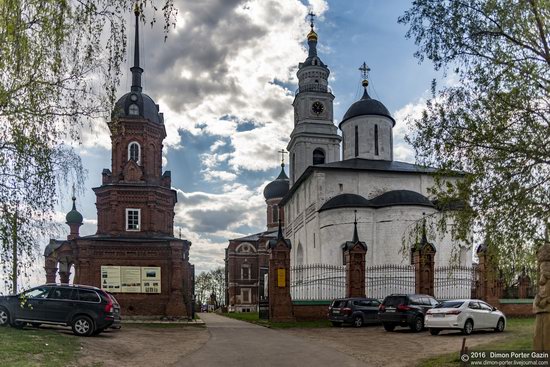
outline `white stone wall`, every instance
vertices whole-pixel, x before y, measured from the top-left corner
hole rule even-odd
[[[341,243],[352,240],[354,208],[333,209],[317,213],[322,205],[331,198],[342,193],[355,193],[371,199],[387,191],[404,189],[418,192],[426,196],[428,187],[433,184],[433,178],[424,174],[413,174],[405,173],[326,170],[322,172],[315,172],[303,182],[285,206],[285,213],[287,220],[287,237],[291,239],[293,244],[291,264],[296,265],[296,249],[299,242],[303,249],[303,260],[305,264],[317,263],[342,265]],[[422,218],[424,212],[428,217],[437,211],[432,208],[421,206],[394,206],[379,209],[367,208],[358,208],[358,231],[360,239],[368,245],[367,266],[386,264],[408,264],[410,260],[408,252],[403,253],[403,244],[404,236],[414,223]],[[471,266],[471,251],[454,245],[449,231],[445,236],[434,237],[431,233],[428,238],[436,247],[436,266],[448,265],[453,251],[460,252],[461,265]]]
[[[376,160],[385,160],[389,161],[393,160],[393,137],[392,133],[393,125],[393,121],[387,117],[371,115],[373,116],[357,116],[345,121],[341,126],[343,134],[343,159],[362,158]],[[356,125],[358,129],[358,146],[359,144],[358,156],[355,155],[355,129]],[[375,125],[378,126],[378,155],[375,154]]]

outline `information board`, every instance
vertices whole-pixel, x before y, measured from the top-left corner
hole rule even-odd
[[[161,293],[161,267],[141,267],[141,275],[142,293]]]
[[[284,268],[278,268],[277,271],[277,283],[278,287],[283,288],[286,286],[286,272]]]
[[[161,267],[144,267],[122,266],[101,266],[101,288],[107,291],[115,293],[161,293]]]
[[[121,292],[120,266],[101,266],[101,288],[110,292]]]
[[[141,293],[142,289],[141,284],[141,267],[129,267],[125,266],[120,268],[121,280],[121,292],[130,293]]]

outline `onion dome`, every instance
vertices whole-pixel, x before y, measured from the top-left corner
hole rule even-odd
[[[267,185],[266,186],[263,193],[266,200],[277,198],[281,198],[285,196],[289,191],[289,179],[285,172],[284,167],[284,162],[281,165],[281,171],[278,177]]]
[[[364,92],[362,98],[351,105],[345,114],[342,120],[339,125],[341,126],[344,122],[354,117],[368,115],[374,115],[387,117],[392,120],[394,127],[395,125],[395,121],[386,107],[381,102],[370,97],[367,91],[366,84],[368,85],[368,81],[364,81],[367,83],[363,83],[364,88]]]
[[[73,203],[72,210],[66,214],[66,222],[68,225],[75,224],[79,224],[79,225],[83,223],[83,218],[82,214],[77,211],[76,208],[75,201],[76,203],[76,197],[74,196],[72,197]]]
[[[394,190],[385,193],[370,200],[370,204],[374,207],[384,207],[400,205],[412,205],[419,206],[434,207],[434,205],[428,198],[421,194],[417,192],[408,190]]]
[[[140,66],[139,43],[139,17],[140,11],[137,5],[134,10],[135,18],[135,32],[134,55],[134,65],[130,69],[132,76],[132,82],[131,91],[123,96],[116,102],[112,117],[137,118],[144,118],[156,123],[163,124],[163,114],[159,112],[159,106],[147,95],[142,92],[141,76],[144,70]]]
[[[318,36],[316,32],[312,29],[311,30],[308,34],[307,37],[308,42],[309,41],[313,41],[317,42],[318,38]]]

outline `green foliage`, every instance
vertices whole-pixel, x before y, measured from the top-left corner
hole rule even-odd
[[[215,295],[217,303],[215,306],[225,303],[225,273],[224,268],[220,267],[208,272],[203,272],[196,277],[195,282],[195,288],[196,302],[200,305],[206,304],[210,302],[210,296]]]
[[[414,133],[407,138],[414,148],[419,163],[440,168],[433,194],[442,202],[457,198],[470,205],[461,210],[448,213],[446,220],[451,219],[455,225],[457,238],[469,239],[468,229],[474,228],[476,237],[485,240],[494,247],[505,275],[511,280],[523,266],[533,263],[533,250],[544,238],[545,227],[550,217],[550,127],[550,50],[549,45],[550,3],[546,1],[481,0],[463,1],[417,0],[398,21],[410,27],[406,36],[413,38],[419,47],[416,55],[420,60],[431,59],[435,68],[444,70],[452,82],[439,90],[434,80],[432,87],[432,98],[428,101],[422,117],[413,121]],[[449,181],[442,179],[451,171],[467,172],[463,180]]]
[[[18,238],[16,250],[25,255],[27,263],[32,262],[38,236],[51,230],[52,213],[60,190],[71,181],[82,187],[83,170],[80,160],[71,147],[79,142],[82,128],[93,122],[108,118],[114,104],[116,89],[120,81],[120,67],[126,57],[126,16],[134,6],[135,0],[87,0],[77,1],[29,0],[0,0],[0,233],[1,237],[0,262],[5,268],[13,259],[14,238]],[[161,1],[166,31],[174,23],[176,11],[171,0]],[[152,0],[139,0],[138,6],[147,12],[150,23],[154,23],[157,9]],[[12,222],[15,215],[20,224],[15,231]],[[143,11],[140,19],[148,21]]]

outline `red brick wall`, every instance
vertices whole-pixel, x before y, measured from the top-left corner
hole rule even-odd
[[[329,304],[298,304],[294,303],[293,306],[294,315],[297,321],[306,321],[325,320],[329,317],[327,316]]]
[[[532,303],[504,303],[496,302],[490,304],[496,307],[501,311],[508,317],[514,316],[527,317],[534,317],[533,311],[533,307]]]

